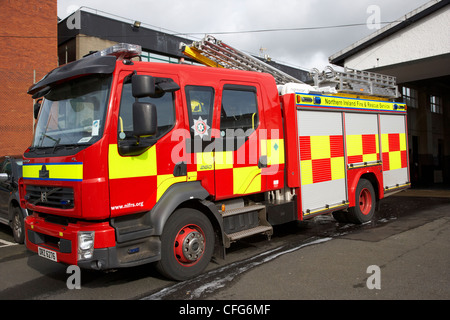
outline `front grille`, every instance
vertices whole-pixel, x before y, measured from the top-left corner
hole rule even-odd
[[[26,200],[34,205],[55,208],[66,209],[70,209],[74,208],[74,193],[72,188],[62,187],[52,187],[44,186],[26,185]]]

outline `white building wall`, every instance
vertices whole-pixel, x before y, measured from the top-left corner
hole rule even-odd
[[[450,6],[446,6],[440,10],[391,35],[345,60],[345,66],[352,68],[363,70],[398,64],[407,61],[411,61],[450,53]],[[380,32],[384,31],[381,28]]]

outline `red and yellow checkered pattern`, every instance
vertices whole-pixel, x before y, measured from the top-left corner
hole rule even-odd
[[[345,178],[345,164],[344,160],[343,135],[332,135],[328,136],[299,136],[300,150],[301,180],[302,185],[306,185],[316,183],[334,180]]]
[[[380,160],[378,134],[365,134],[361,135],[346,135],[347,158],[348,164],[352,164],[368,162],[374,162]]]
[[[407,168],[407,150],[405,133],[390,133],[381,135],[382,149],[383,171],[395,170],[396,169]]]
[[[244,150],[245,159],[240,158],[241,151],[229,151],[217,152],[213,155],[211,154],[205,158],[205,154],[198,154],[197,163],[197,172],[200,172],[199,168],[201,168],[203,163],[214,163],[216,187],[216,195],[220,197],[240,195],[264,191],[268,177],[263,176],[263,169],[258,167],[258,161],[257,152],[251,152],[251,150]],[[262,139],[259,146],[261,155],[267,156],[268,171],[272,167],[282,169],[284,168],[284,139],[270,139],[264,140]]]

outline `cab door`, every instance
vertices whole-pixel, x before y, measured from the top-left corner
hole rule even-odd
[[[186,99],[186,104],[188,119],[187,124],[189,133],[186,139],[187,169],[187,181],[201,181],[203,187],[207,190],[209,194],[213,195],[215,187],[214,172],[215,165],[214,158],[215,141],[217,136],[217,129],[214,123],[214,119],[215,89],[211,86],[195,85],[188,85],[184,88]]]
[[[123,86],[118,86],[116,94],[119,99],[119,104],[116,134],[111,135],[108,154],[111,208],[111,215],[116,216],[134,212],[150,210],[168,189],[173,184],[186,181],[186,176],[183,172],[182,167],[176,169],[177,163],[172,160],[173,156],[172,152],[180,142],[172,137],[172,133],[179,129],[183,121],[177,121],[176,105],[181,105],[181,96],[179,92],[161,92],[152,97],[138,98],[139,102],[151,103],[156,107],[158,128],[155,135],[142,137],[138,141],[133,132],[133,104],[136,100],[132,94],[132,85],[129,71],[125,71],[120,74],[119,83],[123,82]],[[180,82],[175,75],[148,74],[155,78],[155,83],[166,81]],[[131,152],[135,146],[145,146],[144,150],[137,152]]]
[[[220,100],[220,118],[219,125],[220,139],[216,139],[215,150],[215,161],[216,199],[235,197],[264,191],[265,187],[261,173],[263,168],[267,166],[266,159],[261,157],[261,139],[267,136],[261,116],[262,104],[259,96],[260,89],[258,84],[244,84],[229,82],[222,82]]]

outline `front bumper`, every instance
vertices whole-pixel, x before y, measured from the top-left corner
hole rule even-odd
[[[83,268],[89,269],[106,270],[116,268],[133,266],[160,260],[160,240],[157,236],[140,239],[123,243],[116,243],[115,228],[110,226],[109,222],[90,222],[80,221],[63,225],[47,221],[43,218],[36,214],[33,215],[26,218],[25,223],[26,245],[29,250],[38,253],[40,248],[52,251],[56,253],[56,262],[71,265],[77,265]],[[78,233],[84,231],[94,231],[95,235],[94,246],[92,257],[88,259],[78,259]]]

